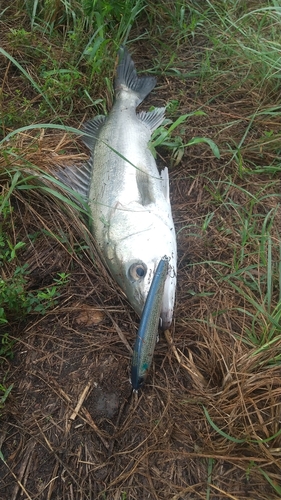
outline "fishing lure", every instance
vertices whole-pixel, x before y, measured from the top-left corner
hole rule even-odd
[[[169,258],[164,256],[159,263],[152,281],[144,307],[138,332],[134,348],[133,354],[131,374],[131,382],[134,391],[137,391],[143,384],[151,364],[157,338],[160,314],[163,297],[163,292],[169,266]]]

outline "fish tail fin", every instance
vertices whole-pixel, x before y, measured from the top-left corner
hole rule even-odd
[[[156,85],[156,78],[147,76],[143,77],[138,77],[133,60],[125,47],[121,46],[119,53],[119,61],[117,69],[117,74],[115,80],[115,87],[116,93],[125,86],[136,94],[138,98],[138,104],[140,104]]]

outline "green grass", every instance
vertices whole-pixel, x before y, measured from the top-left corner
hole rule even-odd
[[[5,106],[1,123],[2,128],[21,127],[26,124],[25,120],[35,123],[47,119],[53,122],[65,123],[72,118],[73,114],[77,113],[77,120],[89,106],[95,106],[98,113],[105,110],[105,95],[97,99],[92,97],[93,86],[96,90],[103,88],[103,93],[112,93],[111,80],[103,77],[113,70],[111,61],[121,43],[126,43],[133,25],[138,17],[142,15],[145,4],[142,0],[119,2],[112,3],[104,1],[94,2],[85,0],[81,1],[51,0],[44,2],[39,0],[35,2],[25,2],[23,9],[21,4],[18,9],[13,4],[5,10],[5,18],[17,14],[24,27],[9,29],[8,48],[0,47],[0,53],[20,71],[24,80],[30,83],[32,90],[31,97],[25,95],[24,84],[17,88],[12,95],[3,94]],[[26,69],[26,60],[31,60],[32,71]],[[24,117],[18,110],[24,110]]]
[[[60,290],[68,281],[70,275],[66,273],[58,273],[52,284],[46,287],[42,287],[36,290],[29,290],[28,285],[28,277],[29,273],[27,264],[20,263],[20,257],[21,251],[25,248],[26,243],[15,237],[14,229],[13,214],[14,210],[11,200],[13,193],[16,188],[27,188],[26,179],[20,182],[20,173],[18,170],[11,180],[11,184],[6,194],[0,196],[0,214],[2,222],[0,224],[0,269],[1,273],[0,282],[0,314],[1,334],[0,355],[2,360],[6,357],[12,357],[15,340],[10,338],[9,333],[12,322],[22,320],[30,313],[36,313],[45,315],[47,311],[56,305],[61,294]]]
[[[200,229],[204,234],[209,229],[215,228],[225,242],[225,247],[232,257],[231,262],[205,261],[206,265],[210,266],[216,275],[216,282],[233,289],[244,302],[244,306],[236,307],[234,311],[247,317],[248,321],[243,332],[242,341],[254,349],[251,356],[270,349],[281,340],[281,329],[280,325],[281,311],[281,246],[278,228],[279,204],[265,211],[262,207],[280,196],[274,193],[275,183],[270,180],[257,191],[249,192],[250,186],[246,189],[229,181],[215,183],[209,178],[209,185],[207,189],[216,208],[205,217]],[[268,360],[261,363],[280,365],[281,358],[278,351],[272,360],[269,355]],[[243,199],[243,205],[234,201],[232,194]],[[224,213],[222,218],[222,209]]]
[[[13,384],[12,384],[8,387],[7,387],[4,385],[0,384],[0,417],[1,415],[1,410],[4,406],[5,402],[7,399],[13,387]],[[0,454],[0,459],[2,458],[1,455],[1,451]],[[0,353],[1,355],[1,350]]]
[[[0,280],[0,319],[1,329],[0,360],[12,360],[15,340],[9,332],[13,320],[35,314],[44,315],[57,304],[70,277],[68,272],[59,273],[49,285],[33,290],[28,289],[28,270],[21,258],[26,245],[13,209],[13,201],[18,193],[27,195],[39,189],[43,196],[50,197],[56,205],[68,207],[82,218],[89,215],[81,197],[69,190],[70,199],[63,192],[61,183],[31,161],[20,138],[25,137],[36,146],[42,132],[49,137],[62,132],[71,137],[78,138],[80,122],[93,115],[108,112],[112,102],[112,80],[117,49],[124,42],[135,48],[145,47],[147,72],[159,76],[159,91],[166,82],[168,90],[163,99],[167,105],[167,121],[154,133],[151,143],[153,154],[160,147],[169,158],[176,191],[187,177],[201,196],[200,202],[195,198],[190,202],[185,192],[177,208],[179,242],[195,241],[194,259],[186,265],[188,281],[191,272],[196,276],[194,285],[182,285],[178,301],[192,297],[193,304],[202,304],[190,329],[198,334],[216,329],[224,343],[227,336],[237,360],[237,377],[242,386],[243,376],[265,374],[280,366],[281,310],[280,175],[280,74],[281,52],[280,31],[281,9],[277,1],[194,1],[156,2],[142,0],[119,2],[79,0],[27,0],[7,7],[0,17],[7,35],[0,51],[16,80],[16,86],[3,84],[0,102],[1,150],[3,159],[0,176],[5,186],[0,196],[1,229],[0,238],[0,267],[8,278]],[[229,416],[234,407],[206,405],[202,409],[210,455],[206,460],[205,497],[213,498],[217,461],[213,457],[217,438],[227,442],[231,452],[245,445],[248,456],[278,440],[280,433],[273,430],[273,417],[257,415],[266,431],[259,440],[251,420],[254,411],[249,398],[243,405],[243,417],[234,414],[233,420],[239,421],[236,434]],[[273,494],[280,495],[280,489],[270,472],[251,459],[245,469],[245,478],[249,481],[254,473],[269,485]],[[210,357],[217,356],[212,372],[203,366],[211,380],[223,357],[213,344],[210,349],[207,335],[201,335],[197,348],[211,351]],[[79,258],[89,246],[70,245],[64,234],[52,235]],[[13,386],[2,379],[0,387],[0,410],[4,407]],[[192,324],[188,312],[184,318],[176,318],[176,326]],[[233,298],[229,306],[216,298],[220,292]],[[230,318],[234,327],[226,332],[224,317]],[[190,251],[188,246],[180,248],[181,258]],[[29,241],[36,241],[38,232],[28,235]],[[250,422],[247,435],[245,422]],[[217,394],[225,389],[216,387]],[[257,393],[265,390],[257,386]],[[236,352],[244,351],[240,358]]]
[[[223,4],[222,2],[211,2],[207,0],[205,8],[206,16],[204,27],[205,31],[209,32],[213,48],[211,56],[209,54],[203,65],[202,79],[217,78],[223,75],[230,76],[234,70],[239,77],[240,85],[246,81],[256,88],[261,88],[265,85],[273,91],[277,90],[279,84],[280,48],[280,42],[277,33],[281,14],[280,7],[272,5],[272,2],[264,2],[263,7],[258,4],[247,7],[246,3],[236,2],[236,1]]]
[[[216,158],[220,159],[220,154],[219,149],[212,139],[205,137],[194,137],[185,144],[181,136],[181,135],[172,134],[177,128],[182,126],[190,117],[204,115],[203,111],[195,111],[195,112],[182,115],[177,118],[174,122],[169,119],[165,119],[162,125],[153,132],[150,143],[150,148],[155,158],[157,155],[157,147],[163,146],[169,151],[171,158],[171,167],[175,167],[181,160],[187,147],[191,147],[196,144],[200,144],[204,143],[208,145]],[[167,108],[169,112],[169,102]],[[183,126],[181,130],[184,130]]]

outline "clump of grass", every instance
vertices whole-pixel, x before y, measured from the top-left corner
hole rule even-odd
[[[278,194],[275,190],[277,183],[269,181],[259,189],[257,182],[255,192],[252,185],[240,186],[228,180],[216,182],[209,178],[206,188],[210,196],[209,206],[213,205],[215,209],[208,214],[202,223],[201,231],[205,233],[215,226],[217,232],[222,238],[231,258],[231,262],[205,261],[217,274],[218,283],[225,284],[236,292],[244,302],[244,307],[239,307],[234,310],[247,316],[251,326],[245,328],[241,340],[253,348],[257,348],[256,353],[280,341],[281,269],[281,254],[279,230],[280,212],[278,201]],[[279,363],[279,355],[273,359],[275,363]]]
[[[187,147],[191,147],[196,144],[207,144],[216,158],[220,158],[219,150],[214,141],[206,137],[194,137],[187,142],[189,143],[184,143],[181,135],[173,135],[174,130],[186,122],[188,118],[195,116],[201,116],[205,114],[200,111],[195,111],[195,112],[182,115],[173,122],[171,119],[165,119],[162,125],[154,131],[149,145],[153,155],[156,157],[156,148],[160,146],[166,147],[171,153],[171,166],[176,166],[181,160]]]
[[[60,182],[46,173],[41,171],[29,161],[25,162],[16,152],[16,148],[3,149],[4,163],[12,158],[15,163],[22,163],[21,168],[16,166],[0,167],[0,177],[2,181],[2,192],[0,196],[0,214],[1,218],[0,229],[0,269],[1,273],[0,284],[0,322],[4,330],[8,329],[11,321],[21,320],[31,313],[35,313],[43,315],[57,304],[64,286],[68,283],[70,274],[65,272],[59,272],[54,276],[50,285],[31,290],[29,286],[29,277],[30,273],[28,263],[21,263],[21,254],[26,249],[27,243],[34,243],[39,233],[28,235],[28,240],[22,241],[17,225],[17,218],[13,204],[21,192],[41,190],[47,195],[54,196],[58,203],[63,203],[67,206],[72,207],[85,215],[88,213],[77,203],[83,203],[80,197],[72,193],[73,197],[78,199],[76,203],[59,192]],[[2,337],[1,354],[11,355],[11,345],[8,341],[8,334],[5,330]],[[41,233],[55,239],[62,241],[61,237],[55,235],[50,231],[41,229]],[[57,189],[53,186],[57,183]],[[64,243],[68,243],[67,239]]]
[[[12,383],[9,387],[5,387],[7,386],[0,383],[0,418],[1,416],[1,411],[13,387],[13,385]],[[0,450],[0,459],[2,459],[2,455]],[[1,354],[1,349],[0,351],[0,356]]]
[[[1,274],[0,279],[0,315],[1,337],[0,355],[3,357],[12,357],[14,340],[9,339],[10,322],[22,320],[30,313],[36,313],[44,315],[50,309],[56,305],[61,294],[62,287],[67,283],[70,275],[67,273],[58,273],[50,286],[44,287],[34,290],[29,290],[29,275],[28,264],[21,263],[19,258],[22,251],[26,247],[26,242],[22,241],[17,237],[18,231],[14,221],[14,212],[11,200],[13,193],[17,187],[17,182],[23,190],[28,186],[20,180],[19,171],[12,177],[10,186],[7,190],[3,187],[0,197],[0,215],[2,221],[0,225],[0,270]],[[2,173],[2,180],[4,176]]]
[[[7,129],[18,127],[45,119],[50,121],[79,123],[87,109],[92,105],[98,113],[105,111],[107,95],[111,99],[111,83],[102,76],[112,70],[111,60],[120,44],[126,42],[133,25],[145,6],[142,0],[119,2],[113,5],[105,0],[98,2],[71,2],[50,0],[49,2],[38,1],[34,2],[25,2],[26,15],[23,21],[25,27],[8,29],[8,35],[1,49],[1,53],[6,59],[11,67],[16,67],[19,72],[19,80],[18,87],[13,96],[7,93],[4,84],[2,94],[3,98],[1,103],[3,120],[1,124],[4,136]],[[4,11],[7,18],[13,18],[15,5],[11,5]],[[32,71],[26,71],[26,58],[32,60]],[[33,91],[27,95],[25,82],[30,83]],[[24,117],[18,110],[24,110]],[[27,15],[29,20],[29,27],[26,22]],[[23,18],[23,12],[21,8],[17,13],[21,12]],[[42,32],[46,35],[42,39]]]
[[[18,130],[9,135],[14,141],[9,143],[6,138],[2,142],[1,148],[0,175],[2,188],[0,196],[0,348],[0,367],[1,371],[7,361],[13,359],[17,342],[21,336],[17,331],[17,325],[27,325],[31,317],[44,317],[58,306],[70,280],[71,272],[68,272],[69,265],[51,273],[49,268],[43,279],[36,281],[36,261],[44,260],[47,241],[52,249],[57,242],[73,260],[83,258],[86,251],[92,258],[92,266],[96,265],[92,242],[89,240],[87,231],[83,222],[88,216],[87,208],[81,197],[69,189],[61,190],[62,184],[54,177],[34,163],[34,158],[42,167],[42,153],[38,147],[38,139],[30,135],[28,141],[29,146],[31,141],[35,147],[31,147],[27,153]],[[49,210],[57,221],[61,219],[62,223],[57,233],[45,223],[41,227],[42,217],[37,213],[43,193]],[[5,384],[5,374],[1,374],[0,385],[0,409],[4,407],[12,387]],[[82,236],[82,243],[67,236],[65,226],[70,217]],[[26,232],[29,223],[26,216],[30,204],[36,207],[31,209],[31,214],[37,218],[36,231]],[[26,126],[23,131],[30,134],[39,128],[35,126]],[[20,206],[25,211],[24,224],[22,222]],[[65,131],[65,127],[57,125],[58,129]],[[17,134],[17,143],[12,137]],[[50,124],[46,124],[46,130],[50,129]],[[65,191],[69,191],[70,199]],[[36,251],[39,246],[41,252]],[[80,132],[75,129],[70,130]],[[59,215],[55,215],[58,210]]]
[[[242,85],[246,81],[252,84],[253,89],[270,92],[274,92],[278,86],[279,58],[280,46],[276,37],[276,30],[280,20],[280,11],[278,7],[273,5],[263,6],[254,3],[248,7],[236,1],[226,5],[219,2],[213,2],[207,1],[207,9],[204,9],[205,15],[205,32],[209,38],[212,50],[206,52],[206,59],[202,61],[202,79],[210,81],[211,74],[216,79],[225,77],[228,81],[234,71],[239,78],[233,79]]]

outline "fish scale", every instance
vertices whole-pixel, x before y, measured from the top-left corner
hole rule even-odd
[[[166,329],[171,324],[174,306],[176,283],[177,249],[176,238],[169,197],[169,178],[167,167],[160,174],[149,146],[152,132],[164,121],[165,108],[156,108],[151,111],[137,113],[136,108],[156,85],[156,79],[150,76],[138,77],[134,64],[127,50],[123,46],[119,53],[119,61],[115,83],[115,100],[112,108],[107,116],[99,115],[85,124],[83,139],[90,151],[90,158],[84,166],[64,169],[58,176],[64,183],[84,196],[89,205],[91,216],[91,229],[95,238],[100,254],[112,275],[120,285],[134,309],[141,316],[155,271],[163,255],[169,259],[169,271],[166,278],[161,300],[160,315],[162,327]]]

